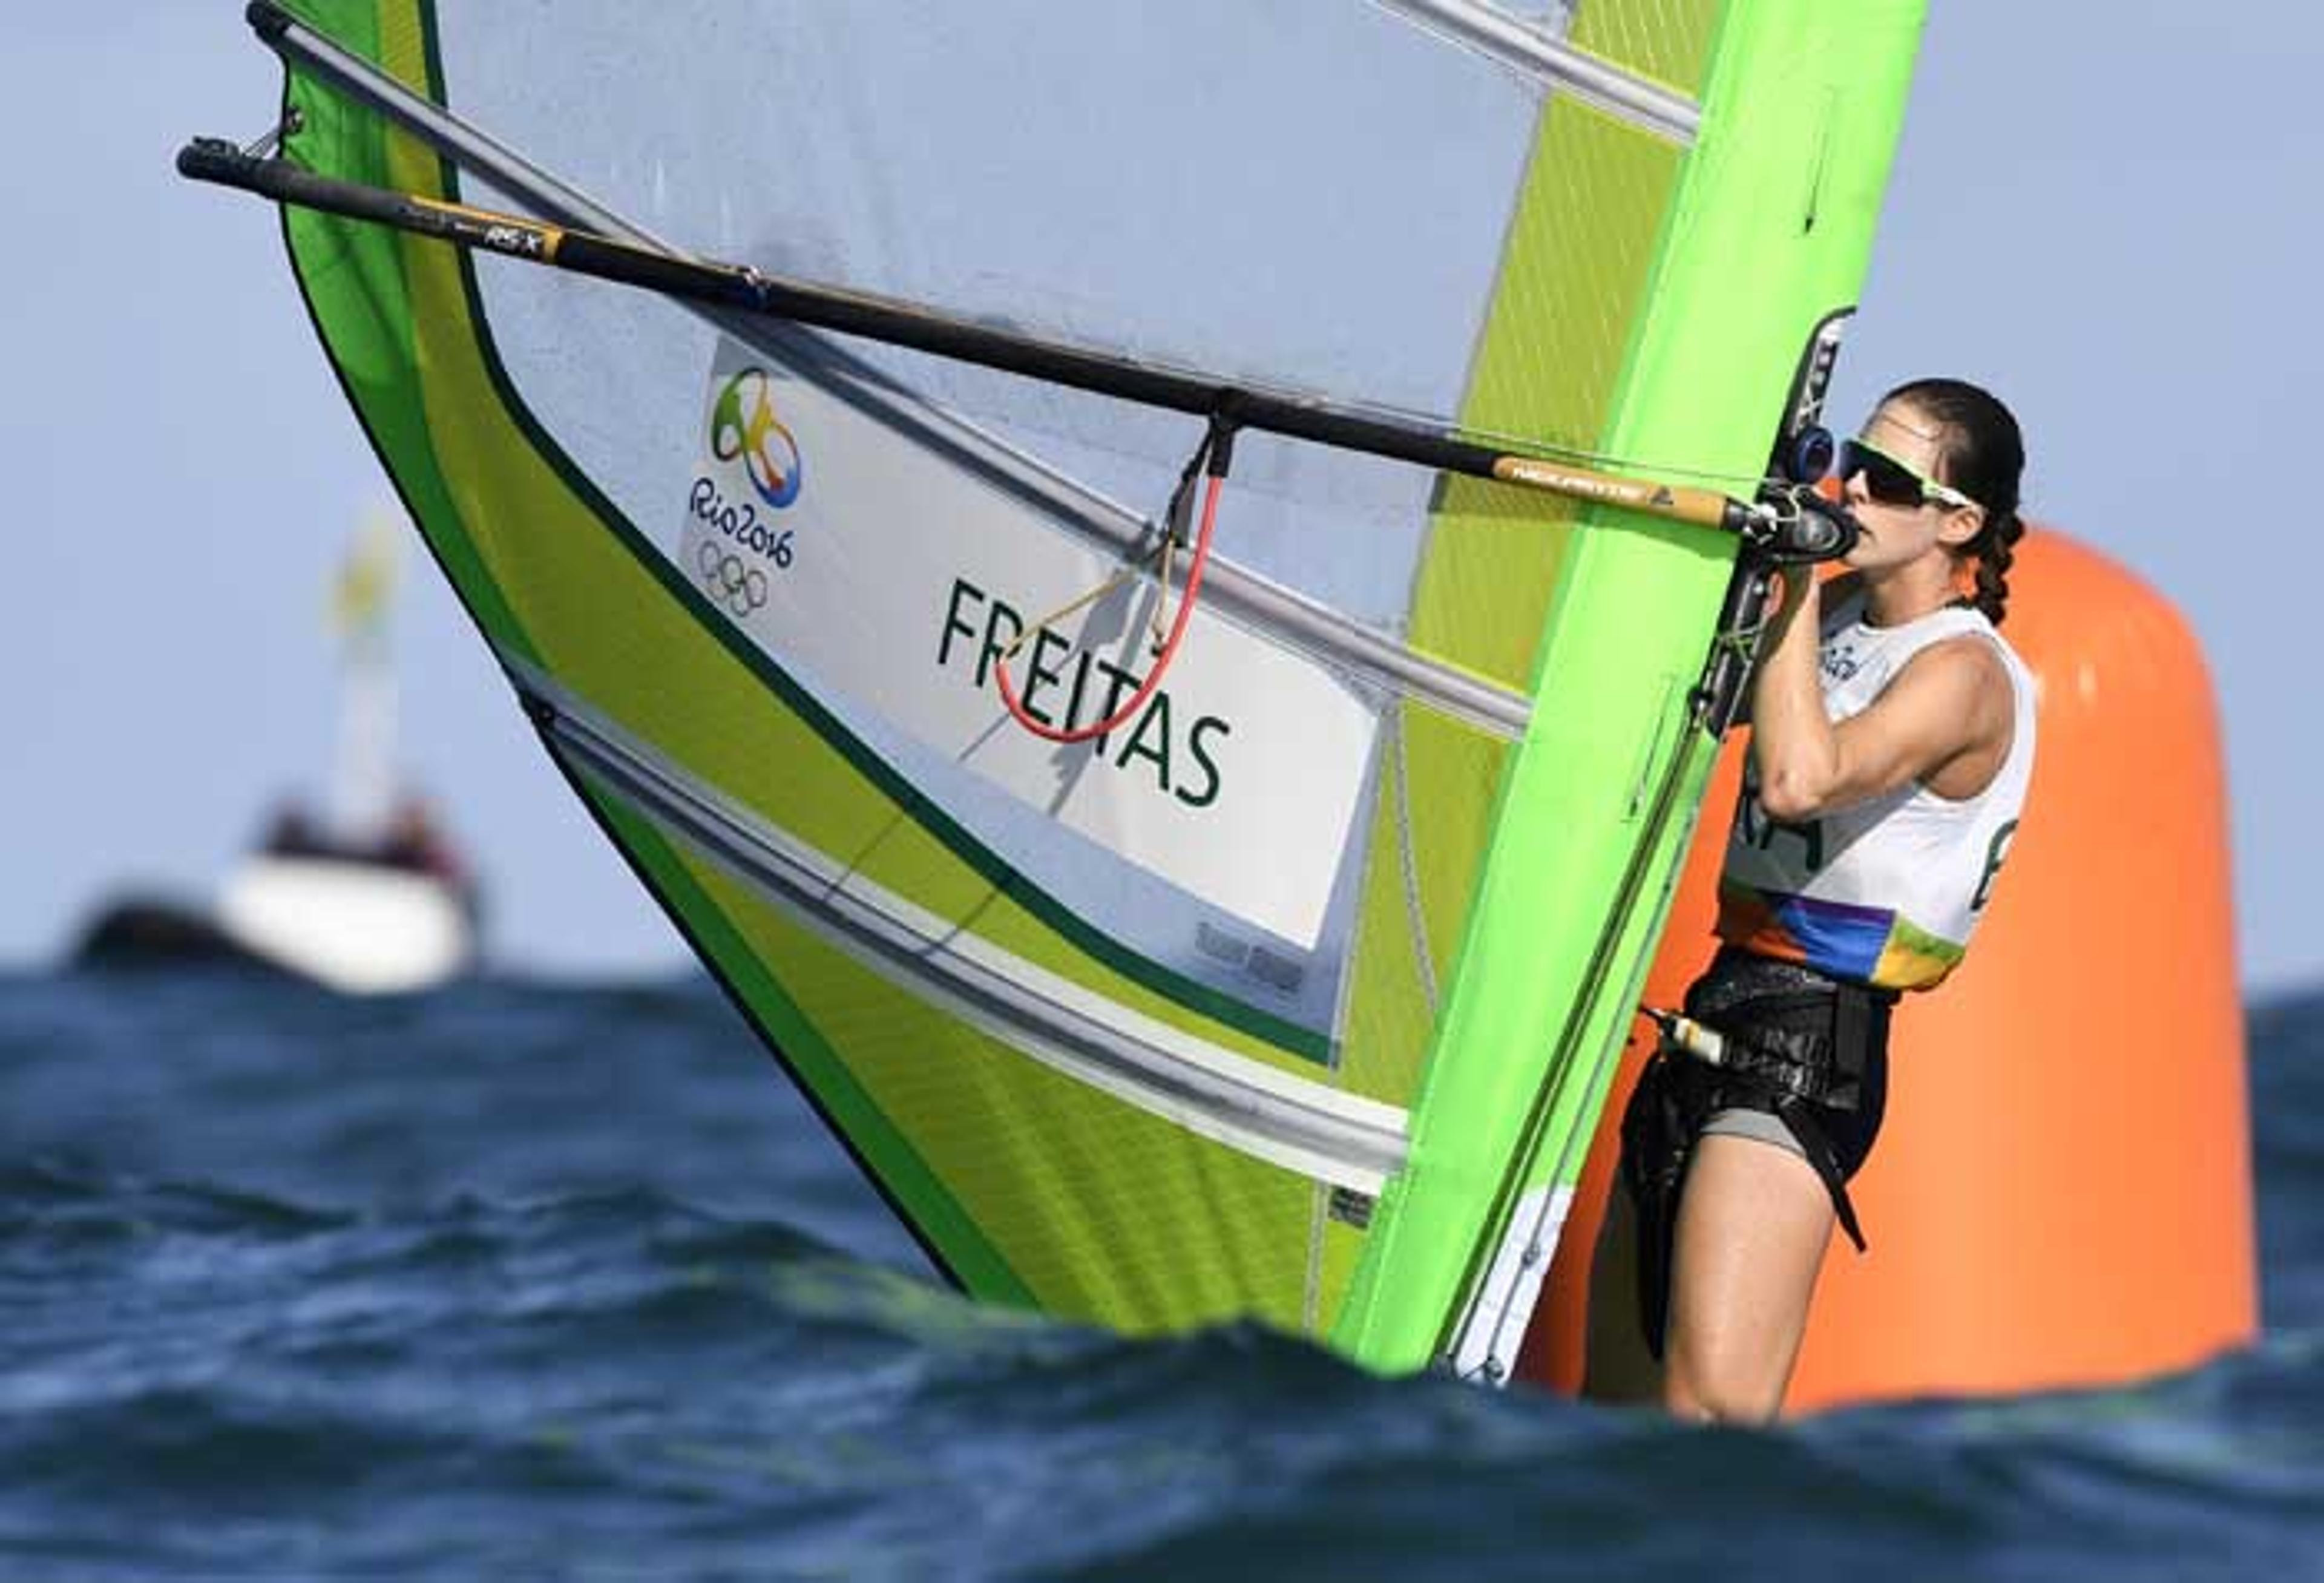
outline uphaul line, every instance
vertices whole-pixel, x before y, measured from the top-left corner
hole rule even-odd
[[[967,665],[969,686],[981,693],[989,684],[1011,686],[1011,712],[1042,728],[1050,740],[1094,742],[1094,757],[1122,771],[1137,759],[1150,765],[1156,787],[1192,810],[1207,808],[1218,801],[1224,778],[1206,738],[1228,739],[1234,733],[1231,720],[1206,713],[1184,724],[1187,708],[1155,680],[1167,663],[1159,655],[1143,677],[1130,665],[1127,643],[1120,665],[1046,625],[1028,627],[1024,617],[1003,600],[955,575],[937,646],[936,668],[954,673],[955,658]],[[1030,643],[1021,695],[1008,681],[1007,661],[1028,640]],[[1067,694],[1060,720],[1042,712],[1036,696],[1044,691]],[[1096,724],[1082,724],[1084,701],[1096,704]],[[1127,728],[1127,736],[1117,754],[1108,739]],[[1186,775],[1188,759],[1200,779]]]
[[[1247,428],[1273,433],[1744,536],[1761,545],[1781,538],[1781,559],[1823,559],[1844,552],[1854,533],[1844,515],[1795,492],[1784,511],[1740,502],[1711,489],[1667,484],[1570,465],[1463,440],[1419,426],[1350,411],[1079,347],[972,325],[909,303],[762,274],[755,269],[678,257],[584,231],[322,176],[278,157],[259,157],[221,139],[200,138],[180,151],[176,167],[186,177],[515,259],[689,299],[855,336]]]

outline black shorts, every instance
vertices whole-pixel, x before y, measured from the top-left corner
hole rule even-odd
[[[1828,990],[1832,981],[1812,970],[1754,956],[1726,946],[1688,991],[1684,1006],[1689,1017],[1722,1031],[1751,1023],[1754,1006]],[[1873,1150],[1885,1114],[1888,1063],[1885,1022],[1878,1036],[1867,1041],[1860,1056],[1863,1067],[1852,1104],[1845,1107],[1803,1101],[1830,1143],[1843,1183],[1852,1181]],[[1702,1130],[1765,1137],[1756,1127],[1716,1125],[1722,1117],[1738,1115],[1778,1116],[1775,1091],[1765,1085],[1730,1084],[1716,1091],[1717,1103]],[[1779,1026],[1820,1021],[1821,1014],[1810,1008],[1805,1013],[1786,1009],[1765,1014],[1764,1022]],[[1786,1140],[1777,1145],[1806,1157],[1806,1150],[1786,1127],[1777,1127]],[[1690,1061],[1685,1063],[1718,1078],[1719,1071]]]
[[[1865,1244],[1845,1188],[1871,1154],[1885,1113],[1888,1014],[1895,995],[1841,984],[1812,970],[1724,948],[1685,998],[1687,1017],[1757,1051],[1780,1053],[1779,1066],[1797,1076],[1797,1087],[1786,1087],[1764,1073],[1712,1065],[1665,1043],[1648,1059],[1623,1117],[1620,1176],[1636,1211],[1641,1321],[1651,1352],[1662,1356],[1667,1319],[1670,1265],[1678,1207],[1693,1147],[1708,1129],[1753,1137],[1797,1152],[1825,1183],[1840,1223],[1860,1249]],[[1853,997],[1854,1017],[1839,1016],[1842,996]]]

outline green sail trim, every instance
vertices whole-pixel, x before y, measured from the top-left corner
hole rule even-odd
[[[766,968],[728,912],[710,894],[715,880],[610,790],[584,775],[576,778],[587,803],[650,887],[682,925],[698,953],[769,1036],[779,1057],[823,1110],[833,1131],[866,1163],[869,1174],[897,1201],[906,1224],[918,1231],[930,1253],[966,1291],[989,1301],[1026,1307],[1037,1306],[1035,1296],[838,1058],[829,1044]]]
[[[1721,537],[1637,522],[1629,532],[1578,535],[1555,590],[1534,680],[1535,715],[1507,768],[1487,866],[1471,906],[1415,1114],[1408,1165],[1388,1186],[1333,1342],[1360,1364],[1394,1373],[1434,1361],[1519,1196],[1572,1185],[1691,835],[1717,745],[1684,728],[1685,686],[1702,665],[1736,552]],[[1901,119],[1923,10],[1918,0],[1868,5],[1855,0],[1734,0],[1712,47],[1702,133],[1686,162],[1618,407],[1600,448],[1621,456],[1681,456],[1711,470],[1753,477],[1764,466],[1803,348],[1821,320],[1856,300]],[[1680,816],[1650,832],[1642,818],[1664,776],[1676,777]],[[1642,879],[1626,916],[1616,910],[1635,856]],[[1548,1115],[1528,1157],[1515,1158],[1536,1109]]]
[[[318,339],[328,348],[345,395],[405,499],[406,510],[466,608],[495,648],[537,664],[540,657],[468,536],[442,526],[458,520],[458,505],[434,446],[420,364],[404,239],[383,228],[354,225],[312,211],[286,207],[281,212],[283,238]],[[300,148],[328,150],[328,168],[347,179],[389,188],[407,179],[408,161],[394,160],[376,116],[293,72],[286,77],[282,104],[286,124],[295,117]],[[290,8],[348,47],[393,69],[375,5],[307,0]],[[424,87],[435,80],[423,55],[404,54],[405,67],[424,72],[413,84]],[[439,163],[423,185],[432,191],[448,186],[451,173]]]

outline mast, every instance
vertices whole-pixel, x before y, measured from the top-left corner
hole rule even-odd
[[[1579,534],[1542,645],[1529,727],[1501,785],[1495,831],[1437,1020],[1407,1167],[1385,1191],[1333,1342],[1367,1367],[1401,1373],[1439,1359],[1490,1379],[1510,1371],[1633,1010],[1717,750],[1684,684],[1640,658],[1688,652],[1717,628],[1731,564],[1674,535]],[[1790,418],[1783,404],[1812,336],[1856,301],[1901,120],[1923,12],[1919,0],[1733,0],[1721,22],[1710,65],[1699,138],[1689,151],[1646,310],[1602,447],[1619,456],[1687,454],[1715,468],[1758,469]],[[1656,721],[1628,750],[1635,776],[1610,782],[1606,721]]]
[[[356,842],[375,840],[386,831],[395,796],[399,698],[390,622],[401,555],[392,520],[383,511],[371,515],[353,543],[334,585],[331,613],[340,641],[340,706],[330,809],[333,830],[343,839]]]

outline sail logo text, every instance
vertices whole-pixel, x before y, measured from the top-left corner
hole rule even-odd
[[[494,224],[485,228],[483,245],[495,252],[518,257],[539,258],[546,253],[546,243],[541,234],[535,229],[503,224]]]
[[[794,435],[777,419],[770,398],[772,381],[765,370],[752,365],[735,373],[722,390],[712,410],[709,437],[711,452],[719,462],[742,461],[756,492],[770,509],[788,509],[798,499],[803,485],[804,460]]]
[[[1544,486],[1566,493],[1585,495],[1614,504],[1634,506],[1649,500],[1649,491],[1637,483],[1596,476],[1526,459],[1508,459],[1496,465],[1496,474],[1507,481]],[[1667,504],[1667,500],[1655,500],[1652,503]]]
[[[1207,713],[1186,722],[1167,687],[1157,689],[1136,721],[1122,732],[1095,738],[1090,744],[1098,759],[1126,773],[1137,765],[1162,790],[1189,808],[1206,808],[1217,801],[1223,781],[1215,751],[1234,729],[1229,721]],[[1104,719],[1137,692],[1145,678],[1043,627],[1010,661],[1010,674],[1026,712],[1042,723],[1070,730],[1079,723]],[[939,670],[966,672],[971,686],[981,692],[994,685],[991,675],[995,661],[1025,631],[1025,620],[1015,609],[963,578],[954,578],[936,658]]]
[[[688,503],[692,515],[742,548],[772,561],[779,569],[788,569],[794,559],[792,529],[777,530],[760,519],[756,507],[748,501],[730,502],[722,494],[715,479],[698,475],[690,491]]]

